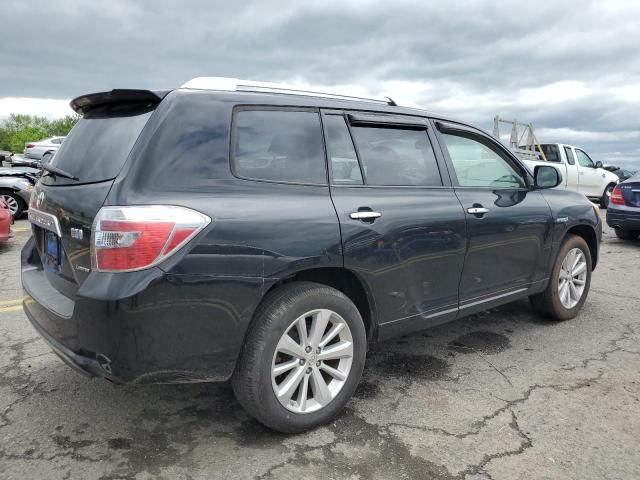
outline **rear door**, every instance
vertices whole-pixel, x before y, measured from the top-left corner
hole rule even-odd
[[[532,285],[545,280],[551,243],[552,218],[550,208],[540,192],[530,189],[526,170],[504,147],[482,132],[461,125],[438,122],[439,139],[447,159],[457,195],[465,210],[467,222],[468,248],[460,285],[460,308],[462,312],[490,307],[490,301],[501,301],[506,297],[522,294]]]
[[[114,103],[98,106],[84,115],[64,141],[50,165],[72,175],[78,179],[67,178],[62,175],[45,172],[33,191],[29,214],[37,249],[50,283],[65,295],[72,297],[91,269],[90,246],[93,219],[103,204],[116,177],[126,161],[133,146],[153,111],[155,104],[123,103]]]
[[[427,120],[422,118],[334,111],[324,111],[323,120],[330,169],[331,195],[340,221],[345,267],[356,273],[368,286],[374,299],[381,337],[425,327],[454,318],[458,303],[458,288],[466,244],[465,216],[447,177],[441,157],[436,156],[432,147],[433,135],[429,130]]]

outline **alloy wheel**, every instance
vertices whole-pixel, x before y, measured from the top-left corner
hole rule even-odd
[[[585,289],[587,276],[587,262],[584,254],[582,250],[578,248],[573,248],[568,252],[563,261],[561,267],[558,282],[558,296],[562,305],[567,309],[571,309],[575,307],[581,299]]]
[[[10,195],[2,195],[2,198],[9,208],[9,209],[14,217],[18,211],[19,207],[17,200],[12,196]]]
[[[326,309],[316,309],[302,315],[292,322],[278,342],[271,366],[271,376],[273,390],[280,404],[290,411],[302,414],[310,413],[319,410],[329,404],[340,392],[349,376],[353,360],[353,340],[350,328],[344,319],[334,311]]]

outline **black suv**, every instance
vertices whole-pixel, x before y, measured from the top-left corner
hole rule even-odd
[[[25,312],[36,329],[67,364],[90,375],[124,383],[219,381],[231,380],[237,399],[250,414],[276,431],[298,432],[332,420],[349,400],[361,376],[368,344],[425,328],[528,296],[535,309],[556,320],[575,317],[585,301],[599,249],[601,223],[593,205],[582,194],[553,189],[561,180],[553,167],[539,166],[533,174],[500,143],[476,128],[419,110],[398,107],[392,101],[301,91],[289,87],[216,78],[198,78],[172,91],[116,90],[77,97],[70,105],[82,116],[33,191],[29,216],[34,232],[21,254]]]

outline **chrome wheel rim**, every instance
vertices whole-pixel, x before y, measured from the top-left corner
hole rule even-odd
[[[271,377],[273,390],[280,404],[290,411],[301,414],[317,411],[329,404],[340,392],[349,376],[353,360],[353,338],[349,327],[345,320],[334,311],[326,309],[316,309],[302,315],[292,322],[281,337],[276,347],[271,366]]]
[[[561,304],[567,309],[572,309],[578,304],[582,297],[586,286],[587,270],[587,263],[586,258],[582,250],[578,248],[574,248],[568,252],[563,261],[561,266],[558,283],[558,294]]]
[[[18,203],[16,199],[9,195],[2,195],[2,197],[4,201],[7,205],[12,214],[13,216],[14,214],[14,217],[18,210]]]

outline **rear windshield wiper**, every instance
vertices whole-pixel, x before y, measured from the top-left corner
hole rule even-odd
[[[54,166],[48,165],[42,165],[42,169],[47,172],[53,175],[54,176],[59,176],[73,180],[78,181],[79,181],[79,178],[65,171]]]

